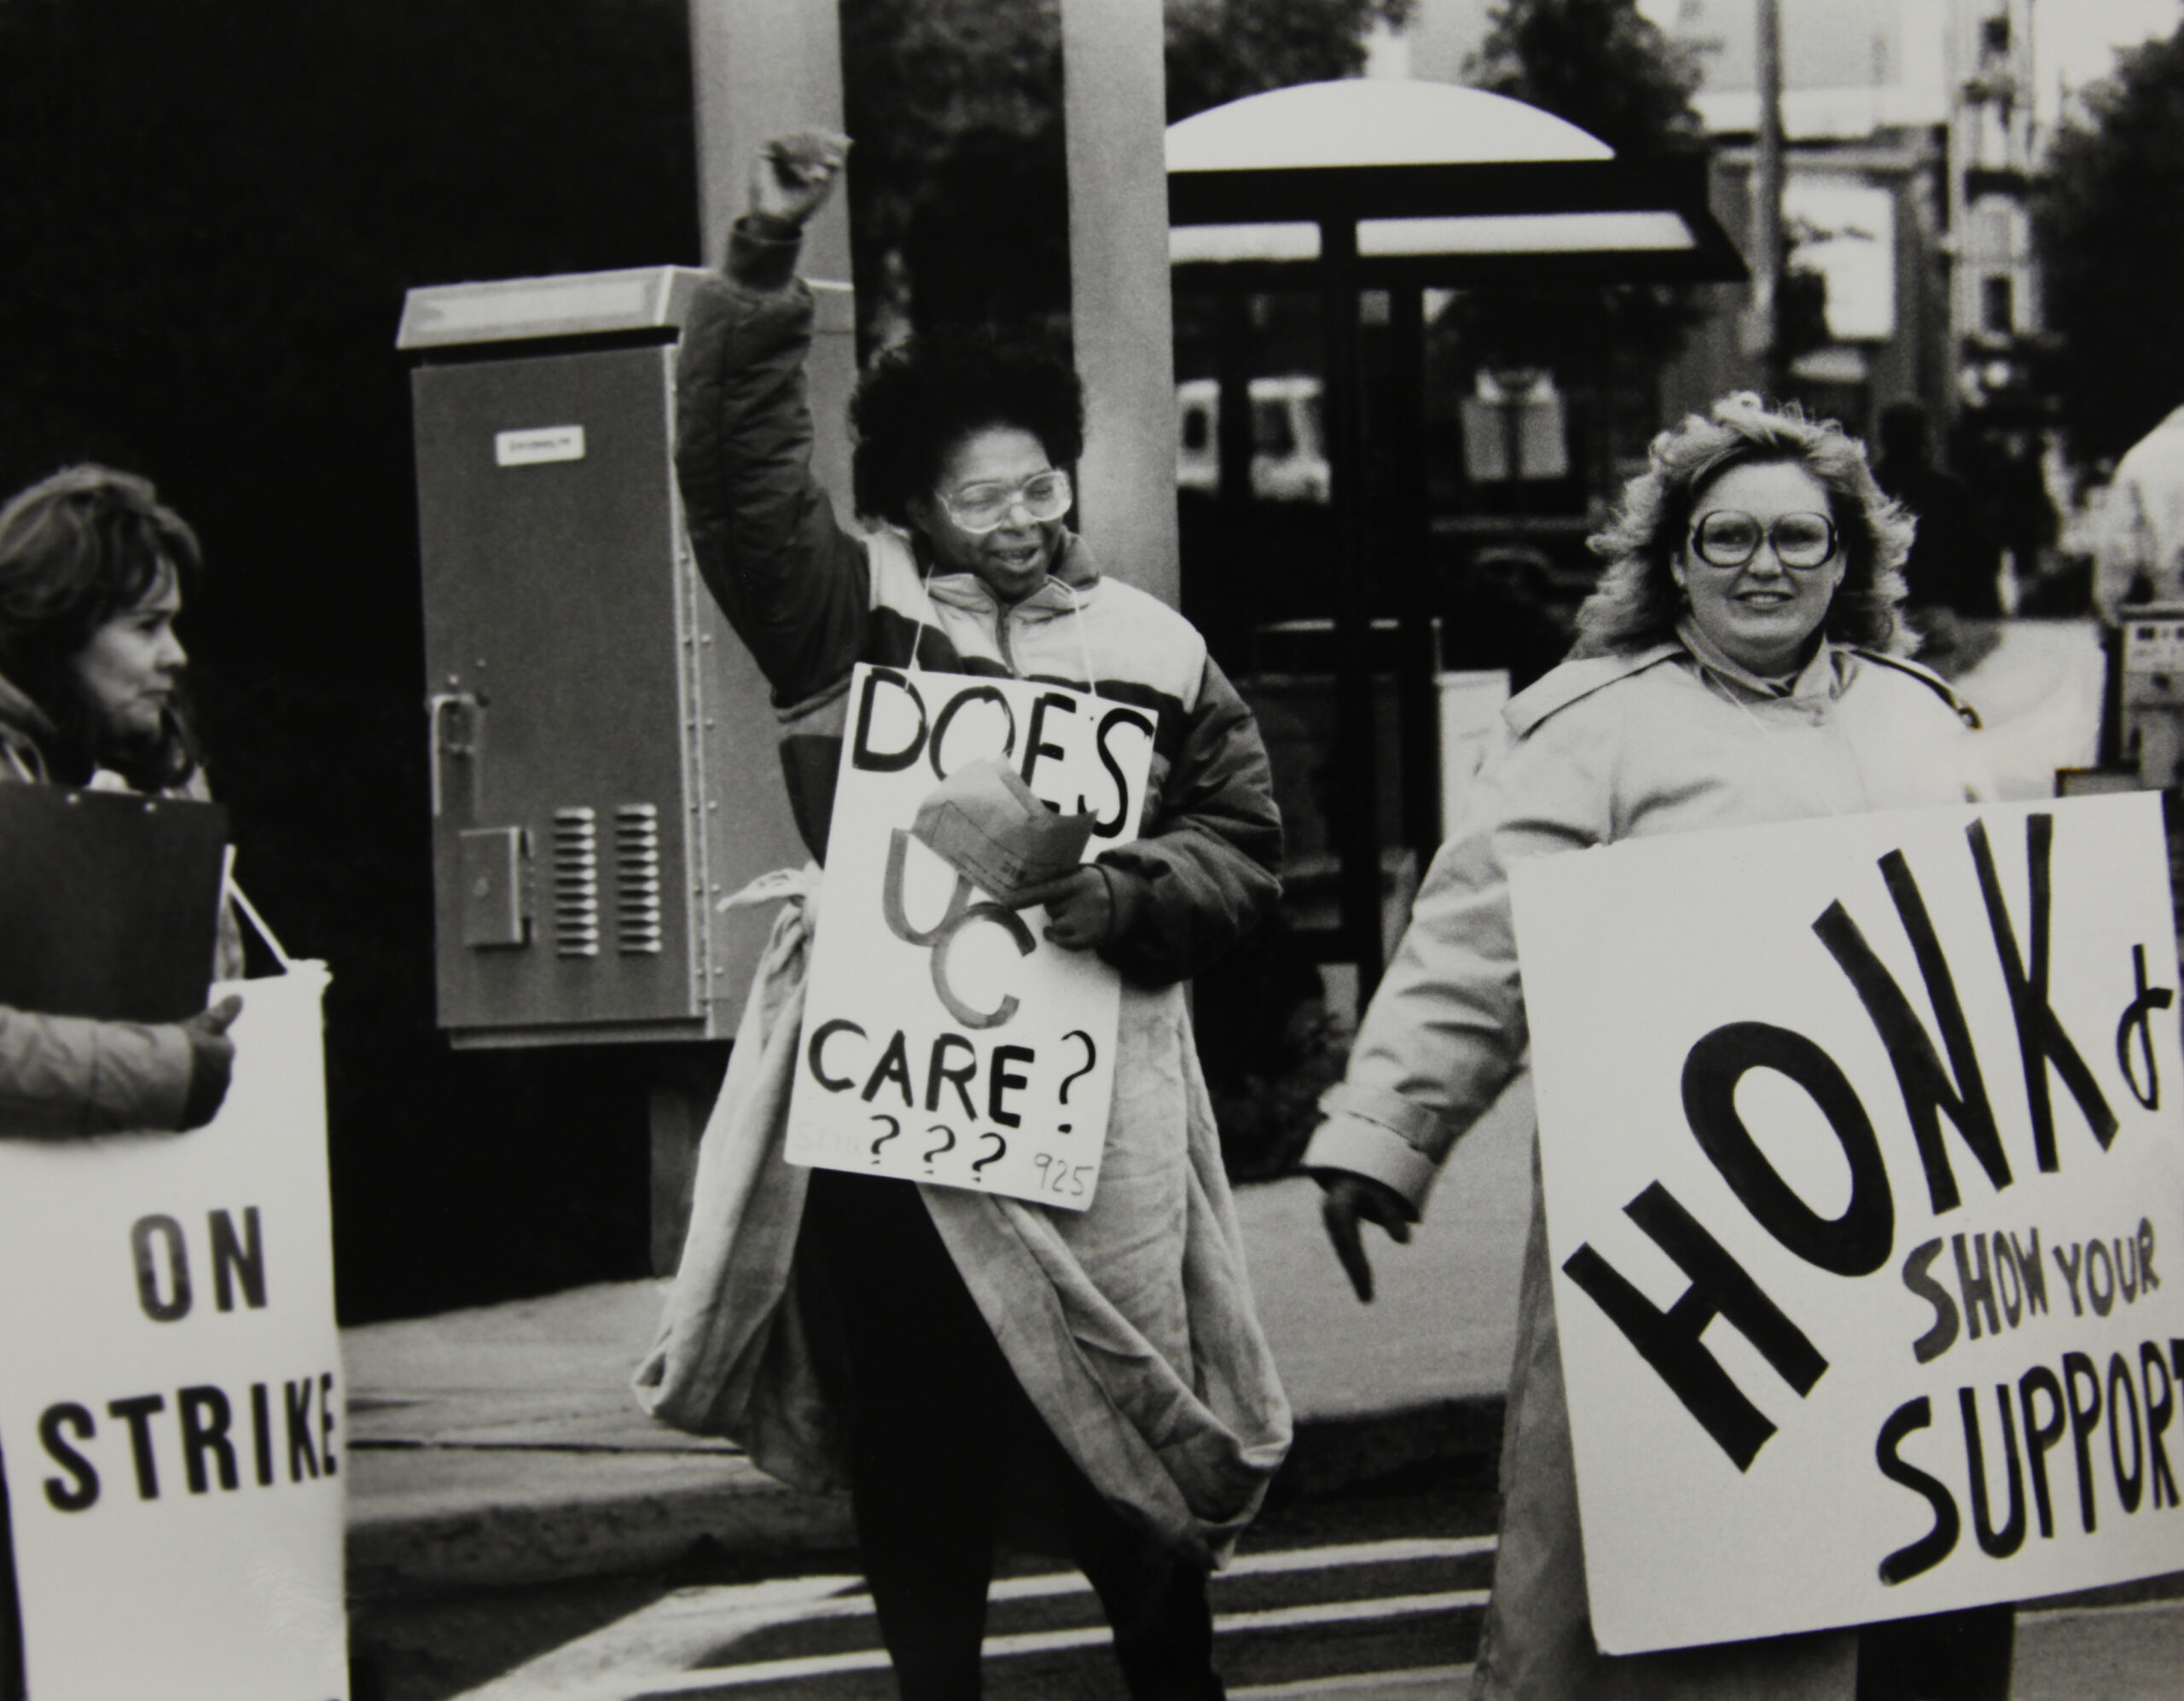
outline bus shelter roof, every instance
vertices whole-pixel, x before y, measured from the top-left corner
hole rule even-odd
[[[1180,287],[1294,287],[1318,270],[1330,224],[1353,229],[1358,282],[1467,285],[1742,281],[1746,268],[1707,205],[1707,163],[1703,154],[1623,161],[1595,136],[1531,105],[1485,91],[1430,81],[1343,79],[1275,90],[1203,112],[1169,127],[1166,137],[1171,259]]]

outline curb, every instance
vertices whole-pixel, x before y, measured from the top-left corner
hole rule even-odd
[[[346,1540],[348,1590],[353,1598],[386,1599],[569,1582],[670,1568],[695,1553],[745,1559],[854,1551],[857,1540],[847,1496],[802,1494],[766,1477],[740,1454],[717,1451],[636,1453],[549,1448],[450,1449],[352,1448],[348,1454],[353,1486],[362,1478],[368,1490],[351,1509]],[[1505,1401],[1495,1396],[1438,1399],[1375,1413],[1302,1418],[1274,1491],[1287,1500],[1327,1496],[1426,1466],[1460,1461],[1490,1471],[1499,1453]],[[463,1454],[464,1483],[439,1493],[391,1491],[423,1454]]]
[[[738,1458],[732,1471],[694,1466],[685,1456],[674,1480],[632,1479],[622,1460],[601,1472],[607,1479],[588,1489],[561,1480],[498,1501],[409,1512],[351,1513],[346,1536],[347,1587],[351,1597],[385,1598],[553,1583],[671,1567],[698,1548],[744,1556],[853,1550],[856,1538],[847,1497],[801,1494],[764,1477]]]

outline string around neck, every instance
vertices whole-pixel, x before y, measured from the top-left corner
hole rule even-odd
[[[1084,671],[1088,694],[1097,697],[1099,681],[1094,668],[1080,601],[1072,585],[1056,576],[1055,583],[1060,584],[1070,601],[1072,625],[1079,644],[1081,661]]]

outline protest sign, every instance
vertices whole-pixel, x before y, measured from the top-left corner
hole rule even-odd
[[[342,1563],[342,1386],[333,1298],[320,1007],[326,974],[307,962],[279,977],[216,987],[243,996],[232,1085],[218,1118],[196,1132],[56,1141],[0,1138],[0,1443],[4,1449],[30,1693],[39,1701],[111,1701],[115,1696],[218,1695],[225,1701],[328,1701],[347,1693]]]
[[[1611,1653],[1721,1641],[2009,1601],[2173,1570],[2184,1564],[2184,1071],[2178,1052],[2177,956],[2159,798],[2140,793],[2056,803],[1871,815],[1641,840],[1520,866],[1513,882],[1535,1069],[1548,1234],[1595,1634]]]
[[[976,835],[959,809],[924,810],[929,798],[973,765],[1004,760],[1030,793],[1067,816],[1092,816],[1084,859],[1136,838],[1144,804],[1155,723],[1153,713],[1051,683],[859,666],[850,682],[849,729],[836,790],[785,1148],[792,1163],[966,1187],[1077,1210],[1089,1206],[1096,1183],[1111,1100],[1120,986],[1116,972],[1090,952],[1066,950],[1043,938],[1044,911],[1009,909],[963,868],[1029,869],[1055,833],[1025,834],[973,861],[968,841]],[[948,787],[974,805],[978,788]]]

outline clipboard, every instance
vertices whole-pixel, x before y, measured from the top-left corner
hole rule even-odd
[[[213,968],[229,820],[224,807],[206,802],[20,783],[0,785],[0,1003],[47,1013],[145,1022],[177,1022],[204,1009]]]

